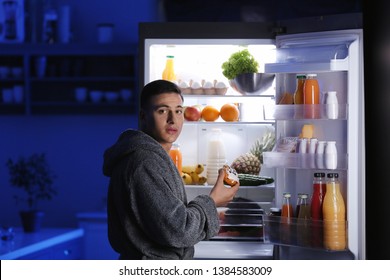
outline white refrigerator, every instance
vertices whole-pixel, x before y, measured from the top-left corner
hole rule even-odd
[[[216,127],[222,131],[227,164],[232,163],[237,157],[248,152],[258,139],[272,131],[277,142],[289,138],[297,137],[306,123],[312,125],[315,137],[324,141],[336,141],[338,161],[336,171],[302,163],[302,154],[271,151],[264,152],[260,175],[272,177],[275,181],[268,185],[241,187],[237,196],[256,202],[264,211],[264,215],[268,215],[271,207],[281,207],[283,192],[290,192],[294,203],[298,193],[312,193],[313,173],[318,172],[339,172],[342,193],[346,206],[347,232],[347,250],[340,252],[330,252],[323,249],[302,247],[289,244],[273,244],[267,237],[270,228],[264,223],[258,228],[265,234],[260,238],[215,238],[197,245],[198,252],[210,252],[210,258],[222,258],[234,248],[236,258],[260,258],[289,259],[365,259],[365,163],[364,118],[363,33],[361,29],[338,30],[293,34],[275,35],[266,24],[256,23],[140,23],[139,28],[139,42],[140,88],[149,81],[161,79],[167,56],[174,56],[174,67],[178,82],[182,85],[209,82],[223,82],[227,88],[224,94],[189,93],[184,95],[184,106],[213,105],[218,108],[225,103],[239,103],[240,119],[234,122],[225,122],[220,118],[213,122],[198,121],[194,122],[186,121],[178,141],[183,152],[183,165],[204,164],[207,171],[208,145],[213,131]],[[283,94],[295,92],[297,74],[317,73],[321,95],[321,104],[316,106],[324,113],[326,92],[337,91],[339,107],[337,119],[328,119],[324,114],[317,119],[306,119],[296,113],[303,109],[303,105],[279,104]],[[259,72],[276,74],[273,83],[266,91],[259,93],[241,93],[235,90],[223,75],[221,65],[232,53],[247,48],[259,63]],[[208,193],[211,187],[206,184],[185,186],[189,198],[201,193]],[[305,161],[310,161],[312,156],[306,155]]]

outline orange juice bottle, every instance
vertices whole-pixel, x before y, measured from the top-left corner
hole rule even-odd
[[[170,81],[175,81],[176,79],[176,77],[174,69],[174,56],[168,55],[166,61],[165,69],[163,71],[162,75],[162,79]]]
[[[303,104],[303,94],[304,94],[303,90],[306,77],[306,75],[304,75],[298,74],[300,75],[296,75],[296,89],[294,93],[294,104]]]
[[[320,118],[320,109],[318,105],[319,103],[320,105],[320,92],[319,85],[316,74],[307,74],[303,89],[304,93],[303,98],[303,103],[305,104],[304,113],[304,117],[307,118],[313,118],[315,119]]]
[[[346,249],[346,221],[345,204],[340,189],[340,185],[338,179],[338,173],[328,173],[327,178],[326,187],[326,191],[325,196],[323,202],[323,239],[324,237],[323,244],[326,249],[335,250],[342,250]]]
[[[295,244],[294,235],[295,237],[295,231],[294,226],[292,219],[294,217],[293,208],[291,201],[291,194],[289,193],[284,193],[283,196],[283,200],[281,216],[281,225],[280,229],[281,239],[282,244],[292,245]]]
[[[176,143],[173,143],[171,148],[169,152],[169,154],[174,163],[178,170],[180,175],[182,174],[182,154],[180,149],[180,145]]]

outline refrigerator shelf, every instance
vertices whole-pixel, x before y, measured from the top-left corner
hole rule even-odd
[[[306,248],[309,248],[335,252],[338,251],[348,251],[348,221],[338,222],[337,221],[331,222],[331,228],[326,228],[324,225],[322,220],[317,220],[319,221],[308,219],[308,220],[293,218],[291,218],[287,224],[285,218],[278,216],[263,215],[263,235],[264,243],[278,245],[282,245]],[[327,248],[324,243],[324,233],[331,233],[328,238],[338,233],[343,233],[345,237],[345,248],[339,250]],[[336,241],[340,242],[340,238]]]
[[[328,62],[293,62],[279,63],[265,64],[265,69],[264,67],[266,73],[303,73],[320,72],[343,71],[348,71],[348,57],[342,59],[332,59]]]
[[[270,120],[268,121],[277,120],[301,120],[308,119],[303,116],[305,111],[310,109],[319,111],[320,118],[318,119],[325,120],[329,120],[326,115],[326,104],[312,105],[290,105],[284,104],[282,105],[264,105],[263,109],[264,115],[264,120]],[[339,104],[338,109],[338,118],[334,120],[347,120],[347,114],[348,104]]]
[[[326,168],[320,167],[316,165],[316,161],[315,154],[302,154],[298,153],[278,152],[264,152],[263,154],[264,166],[268,168],[273,168],[278,167],[282,168],[299,169],[308,169],[323,170],[327,170]],[[338,154],[337,170],[347,170],[347,164],[348,154]]]
[[[275,188],[274,182],[270,184],[254,186],[241,186],[240,184],[240,189],[260,189],[258,190],[264,189],[268,189]],[[206,183],[207,184],[201,185],[185,185],[185,188],[201,189],[205,189],[206,188],[210,189],[214,186]]]

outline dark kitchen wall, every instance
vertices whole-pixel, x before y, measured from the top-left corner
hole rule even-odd
[[[0,225],[20,226],[18,211],[23,205],[16,205],[13,196],[20,190],[10,187],[8,171],[5,165],[7,158],[16,159],[20,156],[28,156],[33,153],[46,153],[47,159],[57,176],[54,184],[58,191],[58,195],[51,201],[45,201],[39,205],[46,213],[43,225],[57,227],[72,227],[77,225],[76,213],[87,211],[104,211],[106,191],[109,180],[102,175],[102,162],[104,150],[115,141],[121,131],[127,128],[136,127],[137,121],[135,116],[125,115],[116,116],[106,115],[75,116],[47,115],[42,116],[28,115],[15,116],[2,114],[0,118]],[[138,39],[138,21],[158,21],[158,9],[157,0],[132,1],[126,0],[117,0],[113,1],[105,0],[68,0],[52,0],[52,4],[56,7],[66,4],[71,7],[71,25],[73,33],[73,43],[97,42],[96,24],[103,22],[109,22],[114,24],[114,42],[126,42],[135,43]]]

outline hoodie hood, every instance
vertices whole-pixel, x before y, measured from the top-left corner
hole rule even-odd
[[[129,129],[121,133],[116,143],[107,149],[104,153],[103,174],[108,177],[111,177],[113,169],[121,160],[135,151],[139,149],[149,149],[155,152],[166,154],[165,150],[162,147],[158,142],[151,137],[145,133],[141,131]]]

